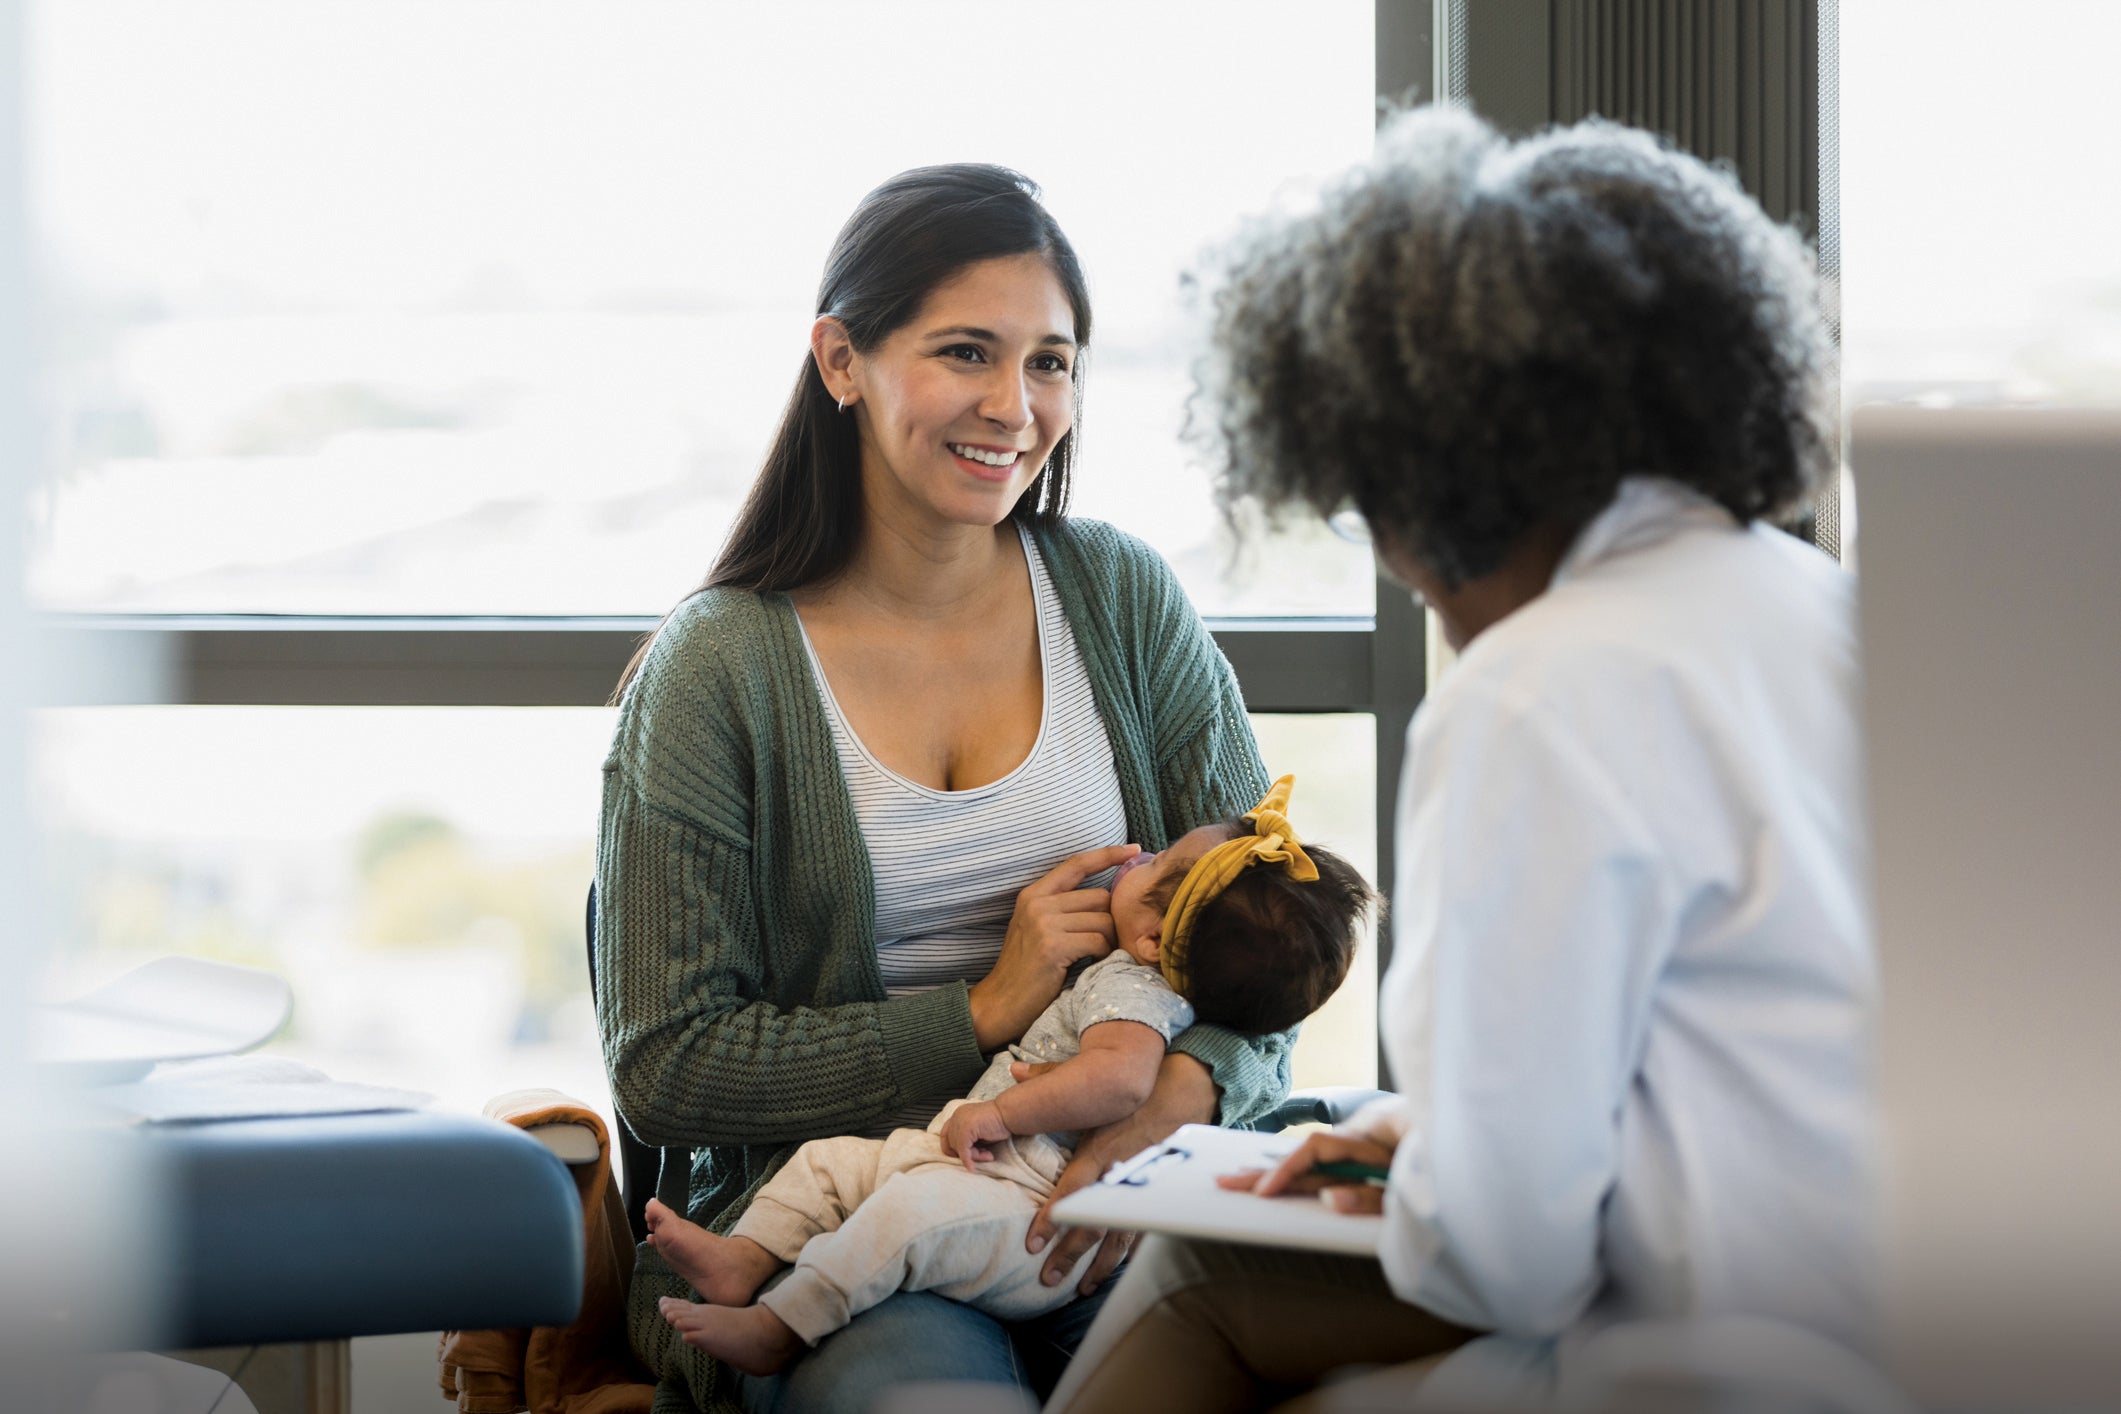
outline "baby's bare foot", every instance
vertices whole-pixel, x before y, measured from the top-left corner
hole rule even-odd
[[[657,1199],[650,1198],[646,1210],[648,1240],[674,1272],[690,1284],[706,1302],[723,1306],[742,1306],[749,1303],[759,1288],[782,1265],[777,1257],[749,1238],[719,1236],[680,1216]]]
[[[806,1347],[802,1339],[768,1308],[761,1306],[732,1307],[685,1302],[666,1297],[658,1302],[662,1315],[679,1333],[686,1344],[704,1350],[749,1375],[766,1376],[779,1372]]]

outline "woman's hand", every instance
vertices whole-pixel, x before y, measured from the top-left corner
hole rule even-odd
[[[1268,1198],[1283,1193],[1316,1192],[1328,1206],[1345,1213],[1380,1214],[1383,1210],[1384,1189],[1380,1181],[1350,1180],[1349,1168],[1389,1171],[1395,1148],[1375,1138],[1332,1132],[1315,1133],[1271,1171],[1249,1170],[1218,1176],[1216,1182],[1224,1189],[1249,1191]],[[1320,1165],[1342,1166],[1340,1173],[1320,1172]]]
[[[1075,1262],[1094,1245],[1099,1248],[1079,1284],[1080,1295],[1091,1295],[1127,1256],[1138,1234],[1073,1226],[1063,1232],[1049,1215],[1054,1202],[1097,1180],[1107,1167],[1167,1138],[1176,1128],[1185,1123],[1212,1123],[1219,1107],[1219,1092],[1207,1067],[1188,1055],[1168,1054],[1162,1063],[1150,1098],[1131,1116],[1084,1136],[1053,1191],[1032,1222],[1026,1244],[1027,1252],[1039,1253],[1059,1231],[1040,1275],[1048,1287],[1063,1282]],[[1042,1068],[1019,1065],[1011,1068],[1020,1080]]]
[[[1082,958],[1104,956],[1116,941],[1108,890],[1080,888],[1084,879],[1135,857],[1139,847],[1127,844],[1073,854],[1020,892],[1000,953],[990,972],[969,990],[972,1019],[980,1050],[991,1053],[1014,1041],[1060,993],[1069,967]]]
[[[976,1171],[976,1163],[991,1161],[995,1156],[994,1147],[1012,1138],[1012,1132],[1002,1117],[999,1105],[993,1101],[963,1103],[953,1110],[939,1137],[945,1151],[962,1159],[968,1171]]]

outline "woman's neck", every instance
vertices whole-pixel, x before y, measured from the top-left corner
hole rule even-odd
[[[845,571],[830,586],[831,597],[858,601],[873,609],[906,618],[947,619],[992,602],[998,579],[1021,573],[1021,554],[1013,518],[994,526],[913,526],[889,516],[872,516],[864,527],[861,540]]]

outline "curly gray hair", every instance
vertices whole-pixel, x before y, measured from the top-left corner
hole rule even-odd
[[[1383,541],[1412,554],[1451,587],[1490,572],[1526,533],[1544,524],[1575,528],[1606,506],[1626,475],[1662,476],[1697,488],[1744,522],[1799,511],[1836,463],[1834,346],[1818,310],[1814,266],[1798,237],[1770,221],[1731,178],[1641,132],[1595,120],[1512,143],[1465,111],[1429,108],[1394,117],[1379,133],[1374,157],[1327,190],[1317,211],[1254,221],[1209,269],[1209,348],[1196,366],[1188,433],[1207,454],[1225,506],[1254,498],[1273,513],[1304,505],[1325,516],[1352,506]]]

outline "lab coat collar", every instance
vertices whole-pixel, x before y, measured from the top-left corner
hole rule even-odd
[[[1557,586],[1608,560],[1658,544],[1687,528],[1734,528],[1735,523],[1728,512],[1699,492],[1675,482],[1638,475],[1624,479],[1612,502],[1582,529],[1556,569],[1549,586]]]

